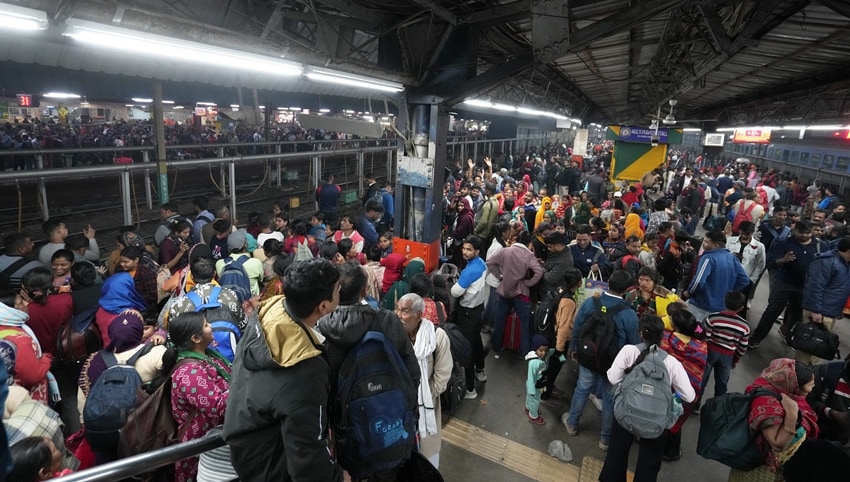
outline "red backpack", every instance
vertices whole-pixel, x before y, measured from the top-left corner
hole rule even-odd
[[[745,200],[742,200],[732,222],[732,231],[734,235],[739,235],[739,230],[740,224],[745,221],[753,222],[753,218],[751,214],[752,210],[759,204],[754,201],[748,208],[744,209]]]

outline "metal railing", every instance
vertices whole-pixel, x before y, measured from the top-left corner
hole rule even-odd
[[[226,445],[219,432],[204,437],[154,451],[126,458],[84,470],[62,477],[63,482],[115,482],[134,476],[150,472],[154,470],[174,463],[185,458],[197,456],[203,453]]]
[[[285,163],[309,161],[310,167],[308,182],[317,184],[321,176],[321,161],[324,156],[357,155],[356,171],[358,191],[362,195],[364,176],[364,154],[386,152],[387,171],[392,179],[392,167],[398,150],[398,139],[389,139],[267,142],[236,144],[196,144],[181,146],[167,146],[167,150],[182,149],[215,149],[218,156],[197,159],[169,160],[165,162],[168,172],[172,172],[206,166],[210,168],[219,166],[222,183],[220,187],[222,196],[229,199],[231,212],[236,212],[236,166],[274,161],[277,175],[268,178],[268,187],[281,187],[281,168],[286,168]],[[149,175],[157,173],[158,164],[153,161],[131,164],[75,167],[51,169],[0,172],[0,185],[17,185],[36,182],[42,220],[46,221],[49,217],[47,182],[84,178],[90,179],[117,176],[120,182],[124,225],[133,224],[132,175],[142,172],[145,177],[145,202],[150,211],[154,206],[154,195]],[[551,142],[551,136],[541,136],[506,139],[462,139],[446,143],[456,158],[465,159],[469,157],[492,156],[497,152],[506,153]],[[62,155],[70,153],[142,151],[146,158],[154,150],[152,146],[139,147],[78,149],[52,149],[9,151],[0,151],[0,156],[41,154]],[[298,152],[282,152],[303,143],[330,145],[345,143],[359,145],[351,148]],[[255,155],[225,155],[227,148],[262,148],[273,147],[274,152]],[[366,148],[365,144],[376,142],[381,145]]]

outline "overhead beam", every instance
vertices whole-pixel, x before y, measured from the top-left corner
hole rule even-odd
[[[513,18],[518,15],[527,16],[531,15],[531,0],[521,0],[512,3],[495,7],[489,7],[470,14],[463,19],[463,22],[473,24],[486,22],[490,23],[492,22],[497,23],[502,21],[506,21]]]
[[[273,29],[280,23],[282,16],[282,9],[284,5],[284,0],[277,0],[274,10],[265,24],[262,32],[260,36],[261,39],[266,39]]]
[[[732,40],[727,33],[722,21],[719,15],[714,7],[709,5],[698,5],[697,8],[702,16],[714,43],[717,52],[725,52],[730,48]]]
[[[680,2],[676,0],[655,1],[642,0],[634,2],[630,7],[622,9],[611,15],[586,27],[570,33],[569,40],[565,38],[539,50],[528,50],[523,54],[496,66],[461,85],[444,86],[447,92],[440,92],[455,102],[477,93],[485,92],[509,77],[541,63],[549,63],[577,49],[584,47],[597,40],[630,28],[677,6]]]
[[[319,0],[319,3],[328,6],[353,17],[360,19],[374,19],[372,23],[376,23],[381,25],[386,24],[390,24],[394,22],[394,18],[390,16],[379,13],[379,12],[362,7],[359,3],[351,0]]]
[[[457,25],[459,22],[457,16],[446,8],[441,5],[438,0],[410,0],[410,1],[427,9],[453,26]]]
[[[850,18],[850,5],[844,0],[817,0],[818,2],[845,17]]]

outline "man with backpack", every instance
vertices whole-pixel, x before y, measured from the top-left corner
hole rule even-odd
[[[603,404],[602,409],[602,425],[598,447],[603,450],[607,450],[613,422],[613,388],[608,380],[605,372],[610,368],[615,356],[624,345],[640,343],[637,314],[623,298],[623,294],[632,284],[632,277],[627,271],[622,270],[613,272],[608,283],[609,289],[599,297],[591,297],[582,304],[576,316],[569,350],[570,358],[580,363],[578,383],[572,399],[569,412],[562,415],[561,419],[569,435],[577,435],[580,419],[590,394],[594,390],[601,386]]]
[[[757,326],[750,337],[750,348],[756,348],[767,335],[779,315],[788,307],[788,314],[784,319],[780,330],[782,335],[786,335],[789,329],[797,322],[802,321],[802,304],[804,284],[807,270],[817,254],[829,251],[829,246],[824,242],[812,238],[812,228],[809,222],[800,219],[795,225],[790,236],[783,240],[775,241],[767,257],[767,270],[776,269],[776,275],[769,294],[768,303]]]
[[[192,262],[190,269],[194,286],[189,292],[173,301],[168,312],[168,320],[172,320],[182,313],[204,311],[207,320],[212,326],[216,346],[211,347],[232,361],[235,352],[236,344],[247,326],[247,319],[241,303],[236,293],[227,287],[219,286],[213,283],[215,272],[213,261],[209,258],[201,257]]]
[[[330,424],[336,437],[339,463],[357,479],[377,476],[379,480],[394,480],[395,469],[409,457],[414,441],[413,422],[417,408],[418,391],[421,375],[419,362],[402,323],[395,313],[385,310],[376,310],[362,303],[366,292],[366,272],[357,262],[349,262],[339,267],[339,303],[334,310],[321,319],[317,329],[325,339],[330,378]],[[370,434],[374,423],[388,423],[386,437],[369,437],[369,441],[359,439],[358,434]],[[383,383],[373,385],[368,376],[360,377],[356,375],[367,371],[382,375]],[[372,345],[369,337],[380,333],[381,342],[375,352],[363,352]],[[398,359],[401,370],[397,372],[391,368],[393,358]],[[351,417],[350,410],[359,410],[366,416],[355,418]],[[406,426],[403,415],[409,411],[411,426]],[[353,392],[346,389],[349,378],[354,381]],[[394,403],[388,404],[381,394],[391,398]]]
[[[202,230],[205,225],[212,222],[214,219],[214,215],[207,210],[209,205],[209,199],[205,196],[196,196],[193,200],[193,209],[196,214],[192,229],[192,236],[196,243],[202,243],[203,242]]]
[[[377,222],[382,217],[384,210],[382,202],[372,200],[367,202],[364,208],[364,213],[358,222],[357,230],[363,238],[364,242],[363,251],[366,253],[371,246],[378,244]]]
[[[260,287],[262,283],[264,274],[262,262],[258,259],[253,258],[247,251],[247,232],[242,228],[228,235],[228,246],[229,256],[216,262],[216,270],[221,286],[231,288],[240,298],[241,303],[260,294]]]
[[[315,329],[318,320],[335,309],[339,299],[339,271],[329,260],[319,258],[292,264],[284,276],[284,295],[272,297],[259,308],[259,321],[252,322],[238,348],[230,389],[222,437],[230,445],[232,463],[241,480],[267,480],[271,481],[316,480],[338,482],[351,479],[334,460],[328,430],[329,371],[327,354],[321,337]]]

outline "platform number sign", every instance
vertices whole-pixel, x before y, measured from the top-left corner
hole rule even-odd
[[[33,100],[31,94],[17,94],[17,103],[19,107],[33,107]]]

